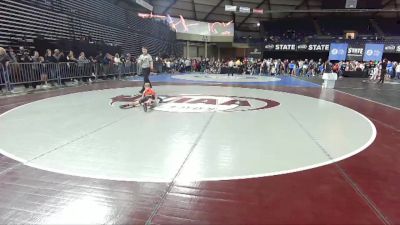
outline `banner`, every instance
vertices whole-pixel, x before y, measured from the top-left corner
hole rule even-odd
[[[298,51],[309,51],[322,52],[329,51],[329,44],[299,44],[296,46]]]
[[[347,60],[352,60],[361,61],[363,60],[364,50],[364,45],[358,44],[350,44],[348,48],[347,55]]]
[[[329,51],[329,44],[268,44],[266,45],[265,46],[265,50],[272,51],[308,51],[321,52],[325,52]]]
[[[330,62],[332,60],[342,61],[346,60],[346,57],[348,48],[348,44],[346,43],[331,43],[330,46],[329,58]]]
[[[136,3],[141,6],[151,11],[153,11],[153,6],[151,5],[147,2],[143,0],[136,0]]]
[[[237,6],[229,5],[225,5],[225,11],[232,12],[236,12],[237,10]]]
[[[329,51],[329,44],[309,44],[307,50],[308,51],[315,51],[322,52]]]
[[[388,44],[386,46],[385,44],[384,51],[384,52],[391,53],[399,53],[400,51],[400,45]]]
[[[251,11],[249,7],[244,7],[240,6],[239,8],[239,12],[244,13],[250,13]]]
[[[384,44],[366,44],[365,47],[363,61],[367,62],[368,61],[381,61],[382,59],[384,47]]]
[[[274,50],[277,51],[296,51],[296,45],[294,44],[275,44],[275,46]]]
[[[217,22],[211,23],[203,22],[192,20],[188,20],[181,16],[177,18],[167,15],[166,20],[172,30],[178,33],[197,35],[214,37],[217,36],[224,36],[233,37],[234,33],[234,25],[233,21],[227,22]]]
[[[253,9],[253,13],[256,14],[263,14],[263,9]]]

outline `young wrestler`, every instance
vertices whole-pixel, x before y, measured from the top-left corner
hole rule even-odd
[[[145,83],[145,86],[144,84],[145,89],[140,99],[134,102],[126,104],[120,106],[121,108],[125,108],[136,107],[137,105],[145,103],[149,105],[153,105],[156,102],[157,96],[156,92],[149,86],[151,86],[150,83]]]

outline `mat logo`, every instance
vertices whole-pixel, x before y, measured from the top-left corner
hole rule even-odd
[[[160,96],[163,100],[163,102],[153,109],[157,111],[172,112],[194,112],[192,113],[201,112],[228,112],[249,111],[262,110],[272,108],[280,105],[281,104],[273,100],[265,99],[248,97],[226,96],[212,96],[190,95],[182,95],[178,96]],[[130,102],[138,100],[142,96],[118,96],[113,98],[112,97],[111,105],[118,102]]]

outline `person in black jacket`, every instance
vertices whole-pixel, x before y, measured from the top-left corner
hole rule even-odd
[[[382,61],[381,66],[381,71],[380,80],[377,82],[380,83],[380,81],[383,85],[386,74],[387,66],[387,60],[386,58]]]
[[[102,74],[103,72],[102,67],[103,53],[101,52],[100,51],[96,57],[95,56],[93,63],[94,61],[95,67],[95,74],[97,77],[104,74]]]
[[[53,81],[57,78],[56,71],[56,65],[57,61],[55,57],[53,56],[52,51],[51,49],[47,49],[46,52],[44,59],[44,63],[45,63],[44,67],[44,71],[47,75],[47,79],[50,80],[50,84],[53,85],[54,85]]]

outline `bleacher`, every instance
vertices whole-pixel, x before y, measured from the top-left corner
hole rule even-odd
[[[165,53],[169,54],[183,51],[180,45],[176,45],[176,41],[174,33],[170,30],[168,26],[161,22],[146,20],[141,18],[129,11],[104,0],[82,0],[78,1],[68,0],[49,1],[39,0],[2,0],[0,3],[0,24],[0,46],[6,47],[8,46],[17,47],[22,42],[33,49],[33,39],[41,35],[46,40],[73,39],[78,40],[83,36],[88,36],[90,32],[95,42],[104,42],[111,45],[121,45],[124,52],[136,55],[140,53],[141,46],[147,45],[151,54]]]
[[[376,33],[376,32],[369,22],[370,21],[366,18],[358,18],[334,17],[336,18],[328,17],[324,17],[322,18],[318,18],[318,20],[317,21],[320,27],[321,31],[324,35],[331,35],[335,36],[343,35],[345,30],[346,31],[357,31],[358,34],[372,34]]]
[[[263,23],[265,32],[269,34],[276,35],[280,35],[289,30],[293,30],[297,33],[301,33],[307,35],[312,35],[316,33],[316,31],[313,25],[313,23],[311,19],[304,18],[302,19],[287,19],[276,21],[268,21]]]
[[[399,21],[395,19],[383,18],[378,18],[380,19],[376,19],[376,21],[378,25],[382,30],[385,35],[392,36],[400,36],[400,25]]]

